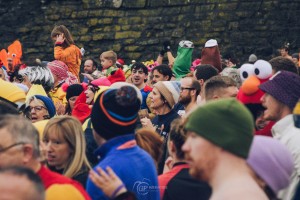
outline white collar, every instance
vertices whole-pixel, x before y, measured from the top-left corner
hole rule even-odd
[[[272,133],[273,137],[282,137],[282,136],[285,132],[285,131],[288,127],[293,126],[293,116],[294,115],[290,114],[286,116],[275,123],[272,128]]]

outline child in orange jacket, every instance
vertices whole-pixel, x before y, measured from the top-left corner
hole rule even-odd
[[[51,38],[55,41],[54,54],[54,58],[63,62],[67,65],[70,72],[76,76],[79,81],[79,75],[82,56],[80,50],[75,44],[71,34],[67,28],[63,25],[57,25],[59,26],[55,26],[51,33]]]

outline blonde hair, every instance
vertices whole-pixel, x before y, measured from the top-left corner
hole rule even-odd
[[[106,51],[101,54],[100,57],[101,58],[108,59],[106,60],[110,60],[114,63],[112,64],[115,65],[117,60],[117,54],[113,51],[109,50],[111,51]]]
[[[53,38],[63,33],[65,38],[64,44],[63,45],[65,48],[70,46],[71,44],[75,44],[75,43],[72,36],[70,32],[66,27],[67,26],[61,25],[56,25],[53,29],[51,33],[51,38]]]
[[[71,178],[78,174],[81,170],[84,165],[91,170],[91,167],[87,159],[86,154],[86,144],[82,127],[80,122],[76,118],[69,116],[63,115],[65,116],[58,116],[53,118],[49,120],[44,130],[44,136],[43,140],[47,140],[49,132],[57,133],[59,138],[63,138],[68,144],[71,150],[72,154],[67,162],[67,164],[64,170],[63,175],[67,176],[67,177]]]

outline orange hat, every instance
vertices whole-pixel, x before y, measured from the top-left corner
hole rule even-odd
[[[12,59],[13,61],[13,66],[18,65],[16,64],[21,64],[22,50],[22,46],[19,40],[15,40],[8,48],[7,59]]]

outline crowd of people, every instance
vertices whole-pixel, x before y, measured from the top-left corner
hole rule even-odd
[[[200,58],[193,60],[192,55],[194,46],[192,41],[182,40],[178,45],[177,54],[173,57],[171,42],[167,41],[163,43],[159,54],[155,61],[133,61],[127,64],[112,50],[99,53],[100,66],[95,59],[84,57],[84,51],[77,47],[69,30],[63,25],[57,25],[50,34],[54,44],[54,61],[38,61],[37,66],[27,66],[21,60],[20,42],[16,41],[6,54],[0,53],[1,64],[0,73],[0,152],[0,194],[6,199],[32,199],[36,200],[53,199],[91,199],[96,200],[104,199],[129,200],[133,199],[166,200],[189,199],[216,200],[220,199],[295,200],[300,199],[300,100],[299,53],[289,55],[289,46],[284,46],[280,51],[281,55],[268,60],[258,59],[259,55],[250,55],[249,60],[240,66],[237,58],[232,55],[222,55],[215,39],[208,40],[203,47]]]

